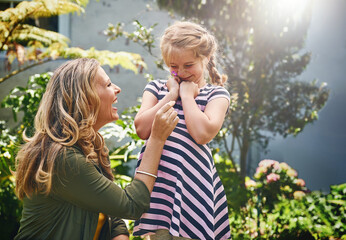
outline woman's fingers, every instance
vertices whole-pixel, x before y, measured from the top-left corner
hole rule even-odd
[[[171,133],[175,127],[179,120],[177,113],[173,108],[175,101],[170,101],[158,110],[155,116],[154,122],[153,123],[151,135],[154,137],[158,137],[162,139],[162,140],[166,140],[167,138]]]
[[[174,109],[172,107],[174,106],[175,102],[176,101],[171,101],[167,103],[163,106],[157,111],[156,115],[161,115],[166,112],[170,109]]]

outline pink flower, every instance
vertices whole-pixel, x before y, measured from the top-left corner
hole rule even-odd
[[[297,186],[304,187],[305,185],[305,181],[302,179],[297,179],[296,182]]]
[[[247,180],[246,179],[245,184],[246,188],[255,187],[257,186],[255,185],[257,185],[255,181],[251,179]]]
[[[306,194],[302,191],[296,191],[293,193],[294,199],[301,200],[305,195]]]
[[[262,160],[259,164],[260,167],[266,167],[264,168],[272,167],[276,170],[279,170],[280,169],[280,165],[279,162],[275,161],[276,160],[264,159],[266,160]]]
[[[287,169],[287,175],[291,177],[297,177],[298,174],[296,173],[298,172],[293,169],[291,167],[288,171]]]
[[[287,163],[283,162],[281,162],[280,165],[281,169],[286,170],[290,169],[290,167]]]
[[[271,174],[267,175],[266,180],[267,178],[267,183],[269,183],[277,181],[281,178],[280,177],[279,175],[274,173],[269,173]]]
[[[265,167],[260,167],[262,166],[258,167],[257,166],[256,172],[254,176],[257,180],[258,179],[260,178],[262,174],[267,172],[267,168]]]

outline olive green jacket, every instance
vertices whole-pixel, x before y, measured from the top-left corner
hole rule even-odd
[[[100,168],[87,160],[85,156],[77,147],[70,147],[64,154],[60,154],[55,164],[52,182],[52,189],[49,195],[35,194],[29,198],[23,198],[23,209],[19,232],[15,238],[16,239],[75,239],[92,240],[95,233],[98,221],[98,216],[101,211],[109,217],[102,229],[99,239],[110,239],[121,234],[128,234],[126,226],[124,222],[117,218],[132,219],[138,219],[145,212],[149,209],[150,198],[150,194],[147,188],[143,182],[135,179],[124,190],[102,175]]]

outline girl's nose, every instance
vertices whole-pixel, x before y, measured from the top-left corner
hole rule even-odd
[[[181,77],[182,79],[186,74],[185,70],[182,69],[182,70],[177,71],[177,76]]]

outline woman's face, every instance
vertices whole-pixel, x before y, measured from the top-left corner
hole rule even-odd
[[[113,84],[103,68],[99,67],[95,77],[95,83],[96,91],[100,99],[100,107],[97,119],[94,128],[96,131],[106,124],[115,121],[119,119],[119,114],[118,116],[117,108],[113,106],[117,101],[117,95],[122,91],[117,85]]]
[[[203,87],[204,86],[206,82],[204,78],[204,66],[202,60],[199,58],[195,57],[193,51],[191,50],[175,49],[173,53],[172,51],[172,56],[168,65],[170,72],[175,72],[179,78],[183,81],[190,81],[196,83],[199,87]]]

